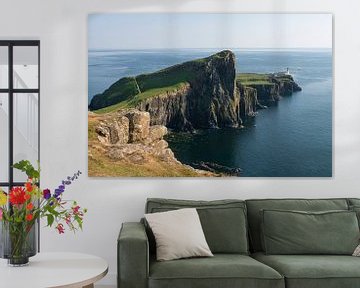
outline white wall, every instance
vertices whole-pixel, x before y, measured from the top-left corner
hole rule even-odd
[[[146,197],[161,197],[203,199],[231,198],[296,197],[359,197],[360,171],[360,90],[358,69],[360,62],[360,38],[357,31],[360,26],[360,2],[356,0],[290,0],[286,1],[276,0],[215,0],[211,1],[169,0],[160,1],[152,0],[59,0],[55,1],[43,0],[0,0],[0,39],[41,39],[41,157],[43,186],[54,187],[65,176],[79,169],[84,172],[80,180],[69,189],[67,196],[76,199],[89,210],[85,223],[84,231],[75,236],[70,233],[62,237],[47,229],[42,229],[42,241],[41,246],[43,251],[76,251],[96,254],[105,258],[110,264],[109,276],[102,283],[115,284],[116,274],[116,240],[121,223],[125,221],[138,221],[144,210],[144,205]],[[186,12],[193,11],[214,12],[327,12],[334,13],[335,58],[334,113],[333,133],[334,137],[334,177],[330,179],[259,178],[245,179],[99,179],[87,178],[87,14],[93,12],[121,12],[123,11]]]

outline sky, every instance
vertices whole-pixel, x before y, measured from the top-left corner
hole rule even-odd
[[[232,14],[166,13],[161,14],[151,13],[141,13],[137,14],[125,13],[123,14],[90,14],[88,18],[88,50],[101,49],[165,49],[204,48],[244,49],[249,48],[255,49],[318,48],[332,48],[332,14]]]

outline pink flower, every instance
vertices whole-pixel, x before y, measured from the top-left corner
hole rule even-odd
[[[68,226],[71,222],[71,215],[69,214],[67,214],[65,218],[66,223]]]
[[[59,234],[63,234],[65,230],[63,226],[63,224],[59,223],[55,228],[57,229]]]
[[[0,220],[2,220],[3,216],[3,212],[1,207],[0,209]]]
[[[74,206],[76,207],[72,207],[73,213],[75,215],[79,214],[79,212],[80,206]]]

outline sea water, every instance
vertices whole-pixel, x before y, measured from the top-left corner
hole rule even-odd
[[[243,129],[215,129],[201,130],[194,134],[184,133],[172,133],[165,138],[178,159],[182,162],[188,164],[197,163],[201,161],[212,162],[231,167],[242,168],[242,177],[332,177],[332,55],[331,50],[322,49],[312,50],[299,50],[295,49],[279,50],[265,50],[232,50],[236,56],[236,66],[237,72],[247,72],[270,73],[289,69],[295,80],[304,90],[287,97],[283,97],[279,102],[263,110],[258,110],[257,116],[246,124]],[[123,77],[153,72],[166,67],[186,61],[208,56],[221,50],[184,49],[182,50],[129,50],[89,51],[89,102],[95,94],[101,93],[113,83]]]

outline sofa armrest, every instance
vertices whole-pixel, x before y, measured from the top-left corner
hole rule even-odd
[[[149,247],[148,240],[144,225],[140,223],[136,223],[123,223],[119,235],[117,244],[118,260],[117,266],[118,280],[118,288],[145,288],[148,286],[149,264]]]

